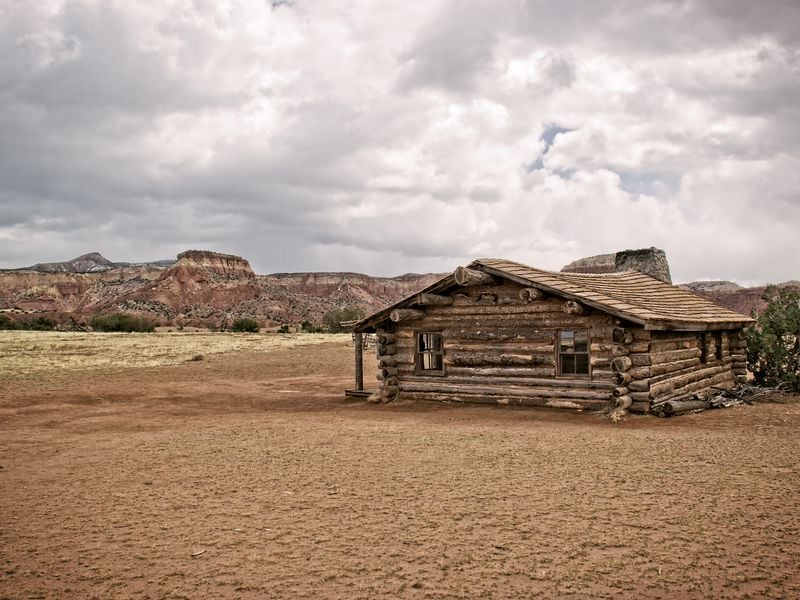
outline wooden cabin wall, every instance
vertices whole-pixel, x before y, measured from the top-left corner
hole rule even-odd
[[[506,283],[501,285],[459,289],[453,296],[453,305],[426,306],[424,317],[393,324],[393,358],[395,370],[386,373],[395,377],[402,397],[411,399],[556,406],[576,408],[603,407],[610,404],[615,386],[610,364],[616,354],[610,339],[617,320],[607,314],[590,310],[578,315],[569,313],[564,299],[551,296],[528,301],[520,298],[521,285]],[[589,333],[591,378],[557,378],[555,344],[558,329],[586,329]],[[415,372],[415,334],[419,332],[442,332],[445,376]]]
[[[649,352],[638,355],[634,360],[639,382],[632,386],[633,410],[641,412],[668,400],[687,399],[695,394],[706,395],[712,392],[712,388],[731,388],[739,381],[746,380],[744,341],[738,331],[702,332],[684,332],[650,331]],[[721,343],[720,357],[716,356],[716,341]]]

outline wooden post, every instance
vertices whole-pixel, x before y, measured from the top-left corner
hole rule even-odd
[[[355,386],[356,390],[364,390],[363,377],[363,334],[359,332],[354,333],[355,353]]]

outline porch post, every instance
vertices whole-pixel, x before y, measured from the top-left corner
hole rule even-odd
[[[360,332],[354,332],[355,358],[355,390],[363,390],[363,334]]]

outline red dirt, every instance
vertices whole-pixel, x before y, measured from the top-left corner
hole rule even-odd
[[[342,389],[351,384],[352,353],[339,342],[259,354],[227,354],[177,366],[77,377],[56,383],[0,383],[0,598],[507,598],[511,597],[800,598],[800,535],[797,518],[800,404],[745,406],[664,420],[637,416],[615,425],[594,415],[543,409],[425,404],[373,405],[343,398]]]

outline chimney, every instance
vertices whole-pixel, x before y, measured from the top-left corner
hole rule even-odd
[[[670,284],[672,283],[669,267],[665,253],[662,249],[652,247],[645,249],[616,251],[614,263],[614,269],[617,272],[630,271],[638,271],[654,278]]]

